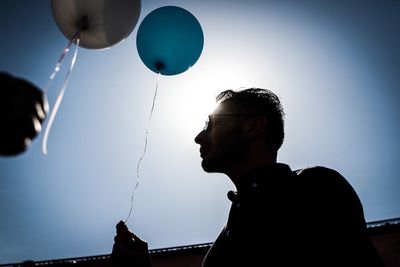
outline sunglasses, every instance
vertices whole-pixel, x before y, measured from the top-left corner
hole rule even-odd
[[[254,116],[254,114],[250,114],[242,113],[243,114],[237,113],[233,113],[231,114],[213,114],[209,115],[207,119],[203,128],[204,131],[210,130],[212,128],[213,120],[216,117],[249,117]]]

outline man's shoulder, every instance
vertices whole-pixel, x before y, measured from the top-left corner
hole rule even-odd
[[[293,171],[298,182],[303,183],[309,184],[310,183],[314,183],[318,185],[322,185],[324,184],[328,185],[339,184],[349,186],[349,184],[347,180],[344,176],[334,169],[322,166],[313,166],[311,167],[307,167]]]
[[[307,175],[312,176],[324,175],[337,176],[341,176],[341,174],[337,171],[331,168],[326,167],[322,166],[309,166],[304,168],[298,169],[295,170],[296,175],[301,176]]]
[[[295,175],[294,181],[295,189],[294,194],[297,200],[296,205],[299,205],[301,210],[305,212],[308,217],[316,221],[325,220],[325,225],[329,225],[336,230],[347,228],[341,224],[346,221],[351,225],[361,226],[364,222],[364,218],[362,205],[357,193],[350,183],[337,171],[330,168],[320,166],[316,166],[294,171]],[[313,228],[316,225],[312,224]]]
[[[304,193],[312,195],[321,197],[323,199],[329,199],[346,198],[346,196],[349,198],[358,198],[358,197],[354,189],[347,179],[341,174],[337,171],[331,168],[320,166],[314,166],[295,170],[293,173],[295,174],[295,184],[298,189]]]

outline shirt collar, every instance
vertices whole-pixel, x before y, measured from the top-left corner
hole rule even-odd
[[[228,191],[228,197],[232,202],[237,201],[238,198],[241,198],[253,193],[261,188],[269,188],[274,189],[275,186],[287,182],[287,178],[291,176],[292,172],[291,168],[287,165],[282,163],[275,163],[262,166],[252,170],[241,176],[237,185],[237,191]]]

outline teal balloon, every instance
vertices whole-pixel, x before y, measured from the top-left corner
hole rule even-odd
[[[141,23],[138,29],[136,43],[139,56],[145,65],[151,70],[156,73],[160,73],[163,75],[176,75],[185,71],[195,64],[201,55],[204,43],[204,35],[200,24],[196,18],[188,11],[182,8],[174,6],[164,6],[153,11],[146,16]]]

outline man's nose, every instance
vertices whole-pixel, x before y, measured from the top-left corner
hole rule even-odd
[[[194,141],[196,141],[194,142],[200,145],[202,144],[204,140],[205,130],[202,130],[202,131],[198,133],[199,134],[195,137]]]

